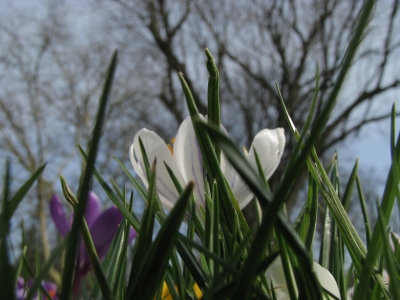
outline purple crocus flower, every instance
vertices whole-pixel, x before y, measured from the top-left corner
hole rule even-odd
[[[17,281],[17,284],[15,292],[15,296],[17,300],[25,300],[27,296],[29,290],[32,286],[35,280],[31,279],[27,281],[26,285],[23,277],[19,277]],[[50,299],[54,300],[58,300],[57,293],[57,288],[56,284],[53,283],[48,281],[42,281],[42,285],[43,287],[48,293],[52,298]],[[41,300],[46,300],[48,299],[42,292],[42,295]],[[38,300],[38,293],[36,293],[33,299],[34,300]]]
[[[103,259],[105,257],[120,224],[123,218],[123,214],[119,211],[117,207],[113,206],[103,211],[101,210],[99,197],[93,192],[89,192],[87,205],[85,214],[85,218],[89,228],[99,259]],[[60,199],[57,195],[53,195],[50,202],[50,208],[51,216],[61,236],[65,237],[71,229],[73,215],[67,217]],[[91,263],[82,239],[79,240],[74,283],[74,292],[77,292],[79,287],[80,279],[88,273],[91,267]],[[129,241],[136,237],[136,232],[131,228],[129,237]]]

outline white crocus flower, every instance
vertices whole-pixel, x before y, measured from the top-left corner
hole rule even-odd
[[[168,173],[164,164],[166,162],[183,188],[191,181],[195,183],[194,196],[198,206],[205,206],[205,196],[202,160],[202,155],[197,141],[192,123],[191,118],[187,117],[180,126],[173,145],[173,152],[168,146],[155,132],[145,129],[141,129],[135,136],[129,152],[132,164],[135,171],[147,188],[148,184],[145,168],[139,142],[139,136],[142,141],[150,164],[157,158],[157,188],[161,202],[166,209],[170,210],[174,205],[179,195]],[[248,154],[245,154],[253,168],[257,171],[257,166],[253,148],[256,148],[257,153],[261,162],[265,176],[268,180],[279,164],[285,145],[285,137],[283,128],[278,128],[273,130],[265,129],[259,132],[254,139],[253,143]],[[244,182],[227,160],[223,154],[221,157],[221,169],[226,179],[239,203],[241,209],[245,207],[252,199],[253,195]],[[207,119],[201,115],[202,120]]]
[[[272,282],[276,296],[278,300],[290,300],[290,297],[286,281],[282,264],[281,258],[282,257],[278,256],[269,267],[266,272],[266,276],[268,283]],[[313,268],[317,278],[323,288],[328,291],[340,300],[340,292],[338,288],[337,284],[334,278],[328,270],[324,268],[320,265],[314,261]],[[296,293],[297,295],[298,293],[297,287],[295,287]],[[334,299],[333,297],[329,296],[329,299]]]

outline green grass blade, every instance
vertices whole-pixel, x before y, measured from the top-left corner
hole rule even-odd
[[[7,241],[7,237],[9,232],[10,220],[12,216],[9,197],[10,197],[11,175],[11,161],[7,159],[6,164],[4,180],[3,199],[3,204],[1,216],[0,221],[0,226],[2,229],[0,232],[0,264],[1,268],[0,275],[0,289],[5,299],[14,299],[14,287],[13,285],[14,269],[10,263],[8,252]]]
[[[141,223],[141,226],[135,246],[134,252],[134,256],[132,261],[129,281],[128,288],[132,290],[135,280],[137,280],[137,272],[143,265],[145,259],[151,246],[155,219],[155,214],[157,210],[157,193],[156,182],[157,178],[156,169],[156,158],[151,169],[148,173],[149,182],[149,186],[147,202],[147,208],[145,209]]]
[[[235,288],[235,295],[236,299],[244,299],[255,277],[255,271],[259,262],[265,254],[267,247],[267,243],[273,226],[276,220],[275,226],[285,237],[292,248],[299,256],[299,262],[305,274],[309,276],[309,285],[319,286],[312,270],[312,263],[309,258],[308,253],[300,239],[291,226],[286,218],[279,210],[285,197],[278,196],[271,202],[272,197],[271,193],[267,190],[262,180],[249,164],[245,158],[226,136],[217,130],[206,124],[200,121],[196,121],[199,127],[206,131],[222,150],[243,179],[264,207],[265,211],[262,223],[255,238],[240,279],[242,286]],[[315,290],[315,297],[321,297],[321,291]]]
[[[315,111],[318,98],[319,88],[320,76],[318,60],[316,63],[316,74],[315,79],[316,79],[313,97],[311,103],[310,108],[307,115],[306,120],[302,129],[302,131],[301,136],[305,136],[307,133],[309,129],[312,120],[314,116]]]
[[[331,242],[332,227],[330,214],[329,213],[329,208],[327,207],[326,206],[325,210],[323,226],[321,241],[320,253],[319,258],[319,264],[323,267],[327,269],[329,269],[330,264]]]
[[[98,281],[102,293],[107,295],[109,295],[105,297],[112,298],[112,293],[104,274],[102,270],[99,258],[97,254],[96,248],[92,239],[90,231],[85,219],[84,219],[80,228],[81,236],[82,234],[82,239],[85,245],[86,250],[91,263],[92,264],[94,273]],[[75,196],[70,189],[67,184],[65,179],[61,174],[61,183],[64,194],[73,206],[75,211],[78,204]]]
[[[389,220],[394,204],[396,196],[398,192],[398,182],[396,178],[400,172],[400,133],[397,139],[397,143],[394,142],[395,138],[394,134],[395,130],[395,119],[396,115],[395,110],[395,105],[393,105],[392,112],[392,121],[390,141],[392,157],[392,164],[388,176],[380,208],[381,211],[385,220]],[[375,267],[380,251],[382,240],[381,233],[378,226],[375,226],[370,242],[366,259],[361,272],[359,274],[360,281],[354,295],[357,299],[361,299],[365,298],[366,294],[371,289],[368,289],[370,277]],[[382,276],[376,275],[376,279],[383,293],[385,293],[385,286],[381,277]]]
[[[85,210],[92,177],[100,139],[105,118],[107,104],[111,94],[111,89],[114,75],[117,63],[117,52],[115,51],[112,57],[110,64],[108,68],[105,82],[102,94],[100,98],[96,121],[89,144],[89,151],[88,158],[85,170],[82,176],[81,184],[79,188],[78,195],[79,204],[76,209],[70,233],[70,242],[67,249],[64,263],[65,267],[62,279],[62,288],[60,296],[60,300],[69,300],[71,295],[74,269],[76,256],[76,251],[78,243],[79,230],[82,225],[83,217]],[[104,295],[105,299],[111,299],[108,295]]]
[[[4,210],[0,215],[0,221],[2,225],[5,221],[5,219],[6,219],[10,220],[16,210],[18,206],[32,186],[42,173],[46,165],[47,164],[44,164],[34,173],[32,175],[18,190],[15,194],[11,199],[9,199],[9,195],[5,195],[2,199],[8,199],[7,206],[8,204],[7,212],[8,216],[6,217],[4,214]],[[1,226],[0,231],[0,237],[2,233],[2,232],[5,227]],[[5,189],[4,195],[6,192],[9,193]],[[6,185],[7,181],[5,181]]]
[[[135,188],[139,193],[142,199],[147,199],[147,190],[134,178],[123,164],[118,158],[114,157],[114,158],[123,170],[128,177]],[[96,175],[96,172],[95,175],[97,179],[98,179]]]
[[[152,299],[154,296],[163,279],[172,251],[176,243],[179,233],[179,229],[184,216],[193,191],[194,186],[193,182],[189,184],[177,201],[174,207],[160,229],[146,256],[140,269],[134,271],[136,274],[136,279],[131,287],[130,285],[127,295],[127,299]]]
[[[233,220],[234,212],[231,203],[233,201],[230,197],[229,188],[226,183],[225,178],[219,166],[219,161],[210,138],[198,125],[199,124],[196,120],[200,118],[200,117],[191,92],[182,74],[179,72],[179,77],[183,90],[189,112],[197,139],[202,155],[203,163],[206,167],[209,186],[213,185],[215,180],[219,188],[221,203],[221,207],[220,211],[223,212],[221,222],[228,224],[228,228],[234,229]]]
[[[356,270],[360,271],[362,267],[362,262],[364,259],[367,252],[363,243],[352,223],[348,217],[339,198],[316,153],[312,145],[309,145],[311,139],[308,139],[306,144],[302,144],[301,138],[288,114],[282,98],[280,97],[282,106],[291,129],[298,143],[302,148],[302,153],[296,161],[298,163],[289,164],[286,172],[293,178],[295,173],[302,169],[301,159],[302,160],[307,145],[311,147],[311,153],[314,161],[309,157],[306,158],[307,165],[309,170],[317,184],[318,188],[329,208],[333,217],[336,221],[343,236],[346,245],[353,260]],[[287,188],[288,183],[282,181],[281,185],[283,188]]]
[[[367,0],[364,5],[358,20],[358,23],[353,35],[345,56],[339,74],[322,110],[314,123],[309,137],[304,145],[303,150],[298,159],[299,163],[298,169],[292,167],[287,170],[289,174],[300,171],[303,163],[305,162],[310,151],[325,127],[328,121],[331,112],[336,102],[336,99],[350,67],[353,58],[363,36],[363,33],[368,24],[375,2],[374,0]],[[361,261],[365,256],[365,248],[363,245],[361,240],[351,224],[347,219],[340,206],[339,203],[335,203],[338,199],[333,196],[334,203],[328,203],[335,220],[339,219],[338,224],[345,239],[346,244],[351,252],[357,270],[360,271],[361,267]],[[291,121],[286,109],[284,108],[289,125],[294,133],[297,132],[292,121]],[[283,99],[281,101],[284,107]],[[350,226],[349,229],[345,227]],[[317,174],[314,175],[318,178]]]
[[[67,247],[70,241],[70,237],[69,235],[64,239],[63,239],[59,245],[53,250],[48,260],[47,261],[37,274],[35,278],[34,282],[30,289],[27,295],[27,299],[32,299],[35,293],[41,286],[42,282],[45,278],[46,277],[48,272],[58,258],[60,257],[62,253]],[[14,298],[9,298],[12,299]]]
[[[175,287],[178,289],[178,294],[183,296],[180,299],[184,299],[185,285],[183,274],[178,256],[176,251],[172,251],[171,256],[171,267],[174,280]],[[170,289],[172,297],[173,292],[175,292],[175,289]],[[174,299],[178,299],[180,298],[174,297]],[[169,278],[168,275],[167,278]]]
[[[140,222],[136,216],[126,208],[124,204],[120,201],[119,197],[106,182],[102,177],[98,171],[94,167],[93,172],[95,177],[98,181],[108,196],[123,214],[130,224],[136,231],[140,232]],[[78,149],[84,160],[87,161],[88,157],[82,148],[78,144]],[[143,197],[147,198],[147,192],[139,185],[143,189],[143,193],[138,193]],[[124,166],[124,170],[132,177],[133,181],[135,179],[129,173]],[[122,164],[118,159],[117,162]]]
[[[216,254],[216,255],[220,255],[220,246],[219,248],[220,242],[219,243],[220,237],[219,227],[220,225],[219,219],[220,215],[219,207],[220,203],[218,189],[216,182],[213,187],[212,195],[213,203],[212,207],[211,226],[211,231],[212,235],[210,236],[211,240],[210,248],[212,252]],[[214,264],[212,260],[211,262],[210,269],[212,275],[216,274],[218,272],[217,268]]]
[[[104,272],[105,276],[107,276],[107,280],[113,288],[112,294],[117,298],[118,287],[118,283],[117,279],[119,275],[119,272],[123,271],[125,268],[121,265],[121,261],[124,261],[124,256],[126,255],[127,245],[127,237],[129,234],[129,226],[126,226],[127,222],[124,220],[121,224],[116,234],[104,260],[102,264],[102,268]],[[101,299],[102,295],[100,293],[100,282],[97,282],[92,291],[91,296],[94,299]],[[125,278],[125,274],[122,274],[123,278]]]
[[[206,64],[209,75],[208,84],[208,121],[209,121],[219,127],[221,121],[220,110],[219,86],[220,77],[219,76],[219,72],[217,68],[213,57],[210,51],[206,47],[205,52],[207,57]]]
[[[185,243],[186,237],[182,236],[178,236],[178,242],[176,245],[177,250],[185,265],[188,269],[193,278],[200,288],[200,289],[205,290],[207,287],[209,280],[208,276],[204,270],[201,267],[196,257],[193,253],[191,248]]]
[[[208,281],[208,277],[201,268],[198,262],[192,252],[190,248],[178,238],[178,241],[176,246],[179,254],[184,262],[185,267],[194,279],[201,289],[205,289]],[[124,171],[135,187],[138,191],[140,195],[143,199],[147,199],[147,192],[134,178],[121,162],[116,158],[114,158]],[[112,197],[112,199],[114,202],[123,213],[126,218],[132,218],[126,208],[118,206]],[[160,223],[163,223],[166,217],[157,213],[156,216]],[[131,225],[138,231],[140,231],[140,223],[135,224],[130,222]],[[198,217],[196,213],[196,229],[202,228],[200,227],[203,225],[198,223]],[[100,181],[101,177],[99,173],[95,173],[96,178]],[[177,186],[177,190],[179,191],[180,186]],[[195,204],[192,209],[196,209]],[[202,231],[204,236],[204,227]]]
[[[344,209],[347,211],[350,203],[356,181],[358,169],[358,157],[353,168],[349,179],[343,196],[343,201],[342,201]]]
[[[371,224],[369,220],[369,216],[368,216],[366,200],[363,191],[361,183],[361,181],[358,175],[356,177],[357,190],[358,190],[360,204],[362,212],[364,222],[365,226],[366,236],[367,247],[369,248],[371,237]]]
[[[290,298],[291,299],[295,299],[297,298],[296,294],[295,281],[294,283],[293,272],[291,266],[291,260],[289,256],[289,250],[287,246],[284,238],[281,234],[277,233],[277,243],[278,241],[280,255],[283,269],[286,282]],[[298,289],[302,288],[300,285]]]
[[[299,235],[311,255],[312,255],[312,247],[316,226],[318,207],[318,190],[315,182],[311,174],[309,174],[308,185],[307,201],[303,210],[299,217],[300,223]]]
[[[400,268],[396,261],[391,248],[389,241],[389,233],[385,229],[387,226],[383,213],[377,204],[378,214],[378,219],[381,235],[383,239],[383,256],[386,262],[386,267],[390,278],[389,285],[389,289],[393,299],[400,299]]]
[[[216,67],[214,59],[210,51],[206,47],[205,52],[207,57],[206,64],[209,75],[208,84],[208,109],[207,113],[209,122],[215,125],[219,128],[221,122],[220,109],[220,98],[219,94],[220,86],[219,87],[220,78],[218,68]],[[220,156],[221,150],[214,145],[217,158],[220,160]]]
[[[197,230],[196,231],[202,241],[206,240],[205,239],[205,229],[203,224],[201,218],[197,212],[198,212],[194,198],[192,196],[192,202],[194,205],[194,213],[193,213],[187,217],[193,219],[193,226],[194,224],[193,230]],[[164,162],[164,164],[171,179],[178,193],[182,193],[183,189],[175,175],[169,166]]]

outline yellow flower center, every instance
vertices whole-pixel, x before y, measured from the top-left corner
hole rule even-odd
[[[193,290],[197,298],[197,299],[201,299],[203,295],[202,292],[196,282],[193,287]]]
[[[173,138],[170,140],[170,144],[167,144],[168,147],[171,153],[173,154],[173,146],[172,145],[174,144],[175,140],[175,138]]]
[[[164,280],[162,291],[161,299],[164,300],[173,300],[173,299],[170,293],[168,286]],[[197,299],[201,299],[203,295],[202,292],[196,282],[193,286],[193,290],[195,295],[197,298]],[[175,288],[177,292],[177,288],[175,286]]]

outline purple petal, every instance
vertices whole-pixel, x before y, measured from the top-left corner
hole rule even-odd
[[[87,222],[89,229],[92,225],[100,215],[101,213],[100,201],[98,197],[95,193],[90,191],[88,195],[88,200],[85,214],[85,218]]]
[[[48,291],[53,291],[51,290],[56,291],[57,289],[57,285],[55,283],[48,281],[44,281],[43,284],[42,284],[44,288]]]
[[[96,220],[93,224],[90,229],[93,241],[100,259],[104,258],[113,239],[123,218],[122,213],[115,207],[110,207],[101,214]]]
[[[129,243],[134,239],[136,238],[137,234],[137,232],[132,228],[130,228],[129,238],[128,239],[128,243]]]
[[[15,296],[17,300],[24,299],[26,298],[27,294],[26,292],[24,279],[22,277],[18,277],[17,284],[15,291]]]
[[[50,213],[55,225],[61,236],[65,237],[70,230],[71,226],[70,222],[67,221],[67,217],[65,213],[64,208],[61,202],[61,201],[57,195],[53,195],[53,196],[50,201]]]

